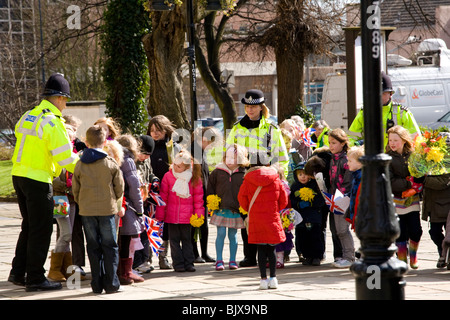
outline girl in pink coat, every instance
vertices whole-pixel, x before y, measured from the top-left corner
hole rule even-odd
[[[191,230],[190,219],[193,214],[197,214],[199,217],[204,216],[203,191],[201,176],[201,168],[199,164],[193,164],[193,159],[189,152],[182,150],[174,157],[173,164],[167,173],[165,174],[161,183],[160,195],[166,205],[157,207],[155,218],[167,224],[169,229],[169,240],[174,271],[183,272],[185,271],[194,272],[194,258],[191,236],[192,238]]]

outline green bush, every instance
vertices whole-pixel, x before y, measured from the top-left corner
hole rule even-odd
[[[13,196],[15,192],[15,191],[13,187],[11,175],[12,165],[12,161],[8,160],[6,161],[0,161],[0,197],[6,197]]]

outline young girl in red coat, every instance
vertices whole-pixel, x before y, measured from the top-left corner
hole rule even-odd
[[[201,168],[199,164],[193,164],[193,159],[190,153],[182,149],[174,158],[173,163],[169,171],[165,174],[161,183],[160,195],[166,205],[157,207],[155,216],[156,220],[163,221],[168,225],[170,249],[173,262],[172,263],[174,270],[178,272],[194,272],[194,255],[193,251],[190,219],[193,214],[197,214],[200,217],[204,216],[203,190],[201,176]]]
[[[248,212],[247,222],[248,226],[248,243],[257,244],[258,254],[258,263],[261,276],[260,289],[275,289],[279,286],[276,277],[276,260],[275,245],[284,242],[286,238],[282,225],[279,213],[281,209],[285,208],[288,202],[288,197],[280,179],[277,170],[271,166],[267,166],[268,162],[267,156],[255,154],[252,154],[250,163],[251,167],[246,173],[238,195],[239,203],[243,210]],[[270,278],[267,280],[266,267],[266,262],[269,259]],[[255,197],[253,204],[251,204],[256,191],[259,192]]]

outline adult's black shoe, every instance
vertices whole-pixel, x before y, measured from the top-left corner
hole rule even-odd
[[[60,282],[49,281],[47,279],[42,282],[43,283],[26,285],[25,291],[29,292],[38,291],[42,291],[57,290],[62,289],[62,286]]]
[[[205,260],[205,261],[209,263],[210,262],[216,262],[216,260],[210,256],[209,255],[205,255],[201,257]]]
[[[249,259],[245,258],[243,258],[245,259],[239,262],[239,267],[252,267],[257,265],[256,261],[250,261]]]
[[[17,276],[13,274],[10,274],[8,278],[8,281],[16,285],[21,286],[25,286],[25,280],[24,276]]]

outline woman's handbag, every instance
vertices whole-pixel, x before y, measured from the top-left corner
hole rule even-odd
[[[248,212],[247,217],[248,218],[244,220],[244,224],[246,228],[248,234],[249,223],[250,213],[251,209],[256,198],[262,188],[262,186],[258,186],[258,187],[255,192],[252,198],[250,203]]]

